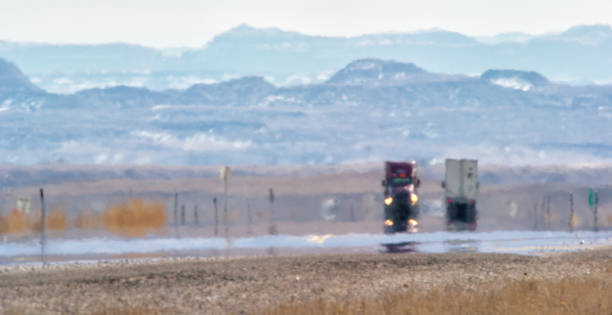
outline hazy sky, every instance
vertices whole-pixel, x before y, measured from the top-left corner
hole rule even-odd
[[[2,0],[0,7],[0,39],[16,41],[76,43],[127,42],[159,47],[184,46],[201,46],[215,35],[239,24],[246,23],[260,27],[276,27],[310,34],[347,36],[368,33],[391,31],[412,31],[437,27],[473,35],[490,35],[502,32],[514,31],[540,33],[563,30],[573,25],[602,23],[612,25],[612,0],[439,0],[404,1],[382,0],[308,0],[302,1],[280,0],[220,0],[216,1],[180,0],[165,1],[159,0],[108,0],[102,1],[80,0]]]

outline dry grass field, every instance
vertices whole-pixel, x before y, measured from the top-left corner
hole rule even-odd
[[[62,232],[69,228],[85,230],[94,230],[102,226],[110,233],[123,236],[141,237],[163,229],[167,224],[167,211],[164,203],[157,201],[151,201],[134,198],[122,203],[110,204],[101,215],[89,210],[80,211],[70,223],[63,211],[59,209],[53,209],[45,216],[45,230],[52,232]],[[8,215],[4,216],[0,215],[0,235],[8,234],[15,236],[40,233],[42,225],[40,211],[28,215],[15,209]]]
[[[52,314],[69,313],[92,314],[192,314],[196,313],[213,314],[453,314],[612,314],[612,248],[602,250],[553,255],[541,257],[491,254],[350,254],[217,258],[206,259],[190,258],[77,265],[55,265],[44,267],[0,268],[0,314]]]
[[[104,212],[103,219],[104,226],[110,231],[117,234],[129,236],[145,236],[152,230],[159,230],[166,226],[167,222],[165,204],[158,202],[152,202],[139,199],[133,199],[124,203],[111,206]]]
[[[583,278],[568,277],[557,280],[514,280],[484,285],[474,290],[466,290],[463,286],[455,284],[427,290],[423,292],[415,290],[389,291],[375,297],[361,298],[348,298],[339,302],[323,298],[304,303],[288,303],[266,310],[264,314],[426,314],[563,314],[612,314],[612,300],[610,294],[612,290],[612,280],[588,276]]]

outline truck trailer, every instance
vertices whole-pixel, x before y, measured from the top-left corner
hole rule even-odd
[[[397,162],[385,161],[385,177],[382,181],[384,200],[384,233],[410,232],[414,232],[418,231],[419,198],[417,190],[420,184],[420,180],[418,176],[416,162]]]
[[[478,214],[476,207],[476,202],[479,185],[478,178],[478,161],[469,159],[445,159],[445,179],[442,183],[445,193],[446,208],[447,230],[476,230]]]

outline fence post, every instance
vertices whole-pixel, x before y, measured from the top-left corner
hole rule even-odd
[[[228,202],[228,182],[231,175],[231,169],[229,166],[225,166],[221,168],[220,173],[220,177],[224,182],[224,216],[225,234],[225,238],[229,240],[229,225]]]
[[[274,201],[275,197],[274,192],[272,188],[269,188],[269,226],[268,230],[269,234],[273,235],[278,233],[278,231],[275,222],[275,214],[273,206]]]
[[[185,206],[183,203],[181,206],[181,225],[185,225],[186,221],[185,212]]]
[[[179,193],[175,192],[174,197],[173,217],[173,222],[175,237],[177,237],[179,236],[178,225],[178,194]]]
[[[575,218],[574,208],[574,204],[573,193],[570,193],[569,198],[570,205],[570,209],[569,228],[570,232],[573,232],[574,228]]]
[[[595,201],[593,210],[594,220],[594,231],[597,232],[598,230],[598,204],[599,202],[598,193],[599,192],[595,191],[594,196]]]
[[[224,211],[223,216],[225,228],[225,238],[228,239],[229,237],[229,220],[228,211],[227,200],[228,182],[226,178],[224,181]]]
[[[252,216],[251,212],[250,203],[249,199],[247,197],[247,216],[248,220],[247,225],[247,231],[248,235],[251,235],[252,233]]]
[[[218,209],[217,198],[215,197],[213,198],[214,210],[214,235],[217,236],[218,236],[218,222],[219,224],[218,215]]]
[[[178,194],[179,193],[175,192],[174,197],[173,218],[173,223],[175,226],[178,225]]]
[[[550,231],[552,221],[551,210],[551,196],[549,195],[546,200],[546,221],[547,229],[549,229]]]
[[[41,211],[41,259],[44,265],[45,263],[45,250],[46,240],[45,221],[46,213],[45,209],[44,196],[44,192],[43,188],[40,188]]]
[[[539,230],[539,216],[538,211],[539,203],[537,200],[534,204],[533,209],[533,229],[535,230]]]

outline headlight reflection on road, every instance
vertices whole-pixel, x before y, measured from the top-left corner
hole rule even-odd
[[[320,244],[324,243],[327,239],[333,236],[333,234],[327,234],[323,235],[310,235],[307,237],[307,241],[315,243]]]

